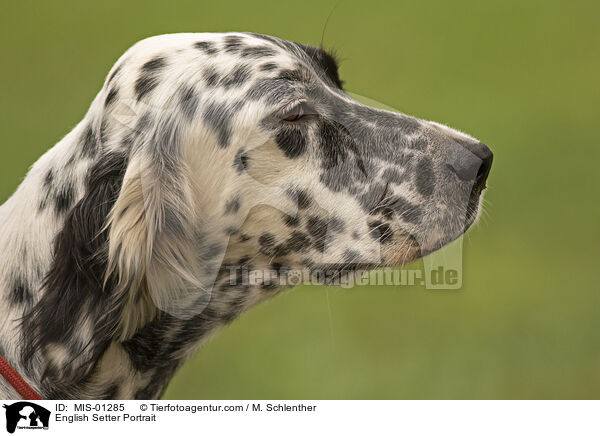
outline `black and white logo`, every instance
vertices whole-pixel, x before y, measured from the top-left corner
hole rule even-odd
[[[29,430],[42,429],[48,429],[51,412],[48,410],[34,403],[24,401],[2,406],[6,409],[6,429],[10,434],[14,433],[16,429],[25,429]]]

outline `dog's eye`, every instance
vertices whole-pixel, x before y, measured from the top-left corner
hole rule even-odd
[[[302,103],[295,106],[290,110],[284,114],[282,118],[283,120],[292,122],[301,119],[305,114],[305,107]]]

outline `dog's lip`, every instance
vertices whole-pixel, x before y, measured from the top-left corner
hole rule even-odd
[[[338,263],[317,265],[314,269],[319,270],[326,272],[348,272],[364,270],[373,269],[379,265],[375,263],[365,262],[363,263]]]

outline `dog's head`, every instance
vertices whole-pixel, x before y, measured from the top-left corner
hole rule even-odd
[[[227,319],[272,293],[273,286],[228,288],[227,265],[267,267],[311,268],[332,265],[344,268],[402,265],[439,248],[461,235],[476,220],[493,156],[489,148],[473,138],[442,125],[362,104],[343,90],[335,59],[324,50],[263,35],[237,33],[233,34],[179,34],[149,38],[130,48],[115,65],[84,121],[78,154],[94,163],[89,175],[86,194],[70,217],[83,216],[97,204],[108,211],[105,217],[91,212],[95,229],[105,236],[107,265],[96,265],[118,296],[110,298],[118,308],[105,312],[120,320],[120,333],[125,339],[155,315],[155,307],[184,318],[198,314],[207,305],[213,303],[212,317]],[[64,236],[67,249],[74,230],[65,225]],[[101,243],[87,251],[104,250]],[[57,287],[62,276],[56,272]]]
[[[120,273],[141,269],[128,263],[144,260],[149,287],[159,286],[152,294],[156,303],[187,288],[192,296],[197,288],[211,289],[223,264],[282,265],[292,267],[337,265],[350,269],[356,266],[402,265],[439,248],[461,235],[475,220],[493,157],[489,148],[473,138],[442,125],[359,103],[343,90],[335,59],[324,50],[267,36],[250,34],[199,34],[152,38],[137,44],[120,61],[106,83],[104,147],[127,147],[130,161],[121,194],[111,214],[111,259],[125,262],[114,266]],[[127,127],[118,122],[123,112],[118,102],[128,102],[133,114]],[[169,270],[178,278],[168,286],[164,282]]]

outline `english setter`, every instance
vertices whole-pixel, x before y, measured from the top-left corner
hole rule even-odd
[[[248,33],[194,34],[161,35],[138,42],[117,61],[82,121],[35,163],[14,195],[0,209],[0,353],[44,399],[149,399],[159,397],[179,367],[191,356],[208,336],[249,308],[290,286],[264,274],[254,283],[232,278],[231,272],[241,267],[278,273],[295,270],[339,270],[341,274],[360,268],[401,265],[437,249],[461,235],[478,217],[481,197],[493,158],[490,149],[475,139],[439,124],[360,104],[344,91],[333,56],[321,49],[268,36]],[[14,390],[0,377],[0,399],[18,397]]]

